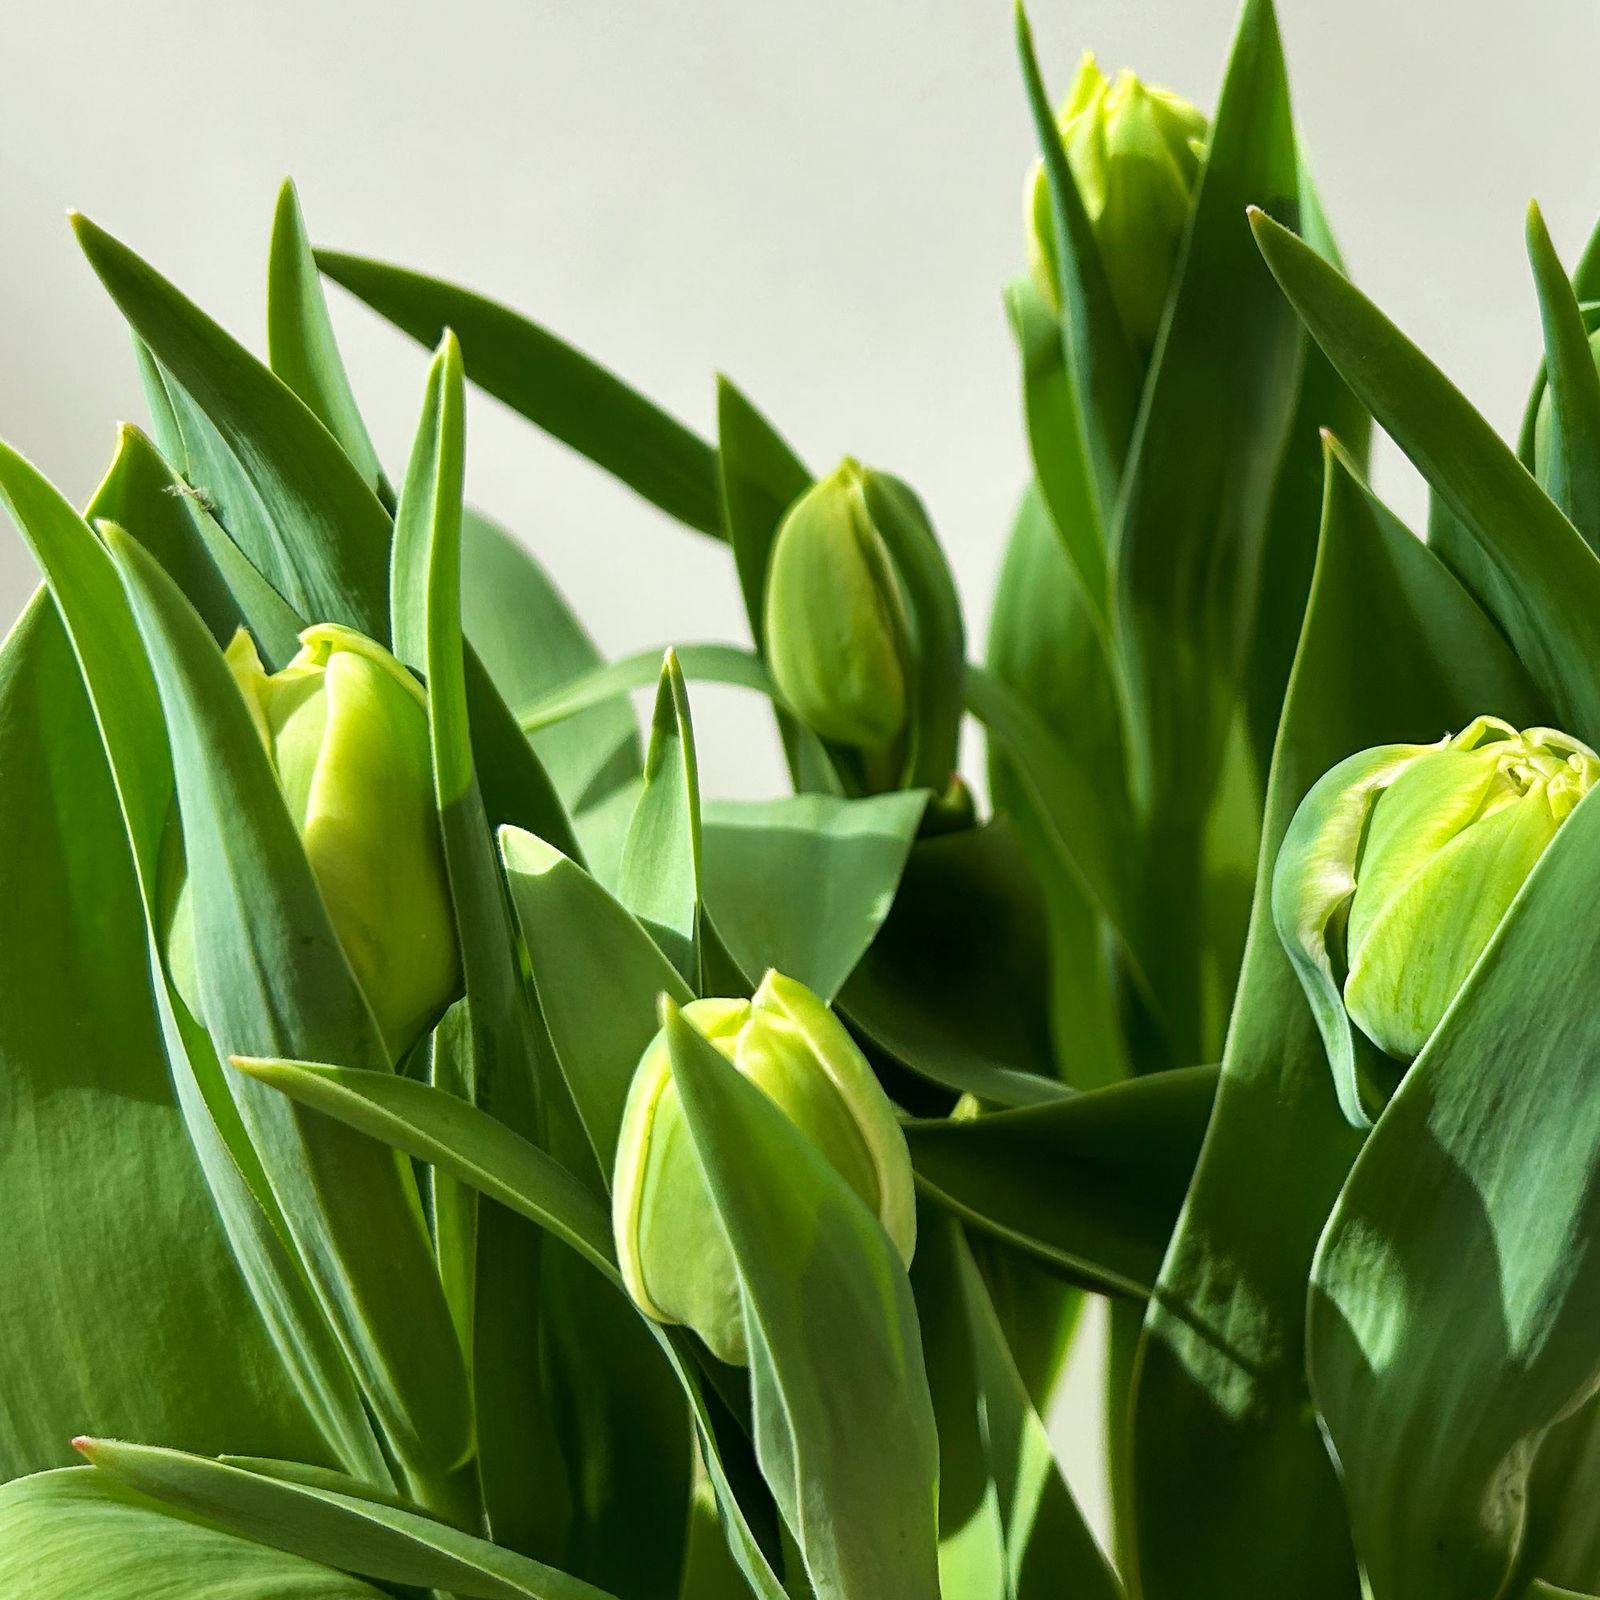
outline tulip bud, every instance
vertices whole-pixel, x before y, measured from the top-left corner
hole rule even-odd
[[[1388,746],[1362,753],[1337,766],[1306,796],[1285,839],[1274,877],[1274,920],[1317,1009],[1342,964],[1342,997],[1349,1019],[1384,1052],[1405,1063],[1419,1054],[1493,937],[1510,905],[1561,824],[1600,776],[1600,757],[1567,734],[1544,728],[1519,731],[1487,715],[1435,746]],[[1338,921],[1344,916],[1342,963],[1337,959]]]
[[[765,624],[767,661],[780,693],[800,718],[821,737],[868,751],[881,751],[896,742],[906,725],[909,701],[910,651],[906,608],[892,560],[868,507],[865,471],[858,462],[847,458],[832,475],[809,488],[786,513],[773,545],[766,583]]]
[[[890,1104],[866,1060],[829,1007],[801,983],[769,971],[752,1000],[704,999],[685,1005],[681,1014],[790,1118],[877,1216],[907,1264],[915,1245],[915,1203],[909,1151]],[[625,1283],[639,1308],[657,1321],[689,1325],[721,1360],[741,1365],[748,1361],[738,1273],[683,1116],[664,1032],[647,1047],[630,1088],[617,1149],[613,1205],[617,1251]]]
[[[247,632],[238,630],[225,656],[273,764],[341,947],[375,1015],[391,1056],[397,1060],[461,990],[459,955],[434,799],[426,695],[416,678],[379,644],[349,628],[323,623],[301,633],[301,652],[282,670],[268,675]],[[168,952],[175,982],[196,1014],[192,940],[185,887],[174,916]]]
[[[1131,344],[1141,356],[1149,356],[1160,325],[1189,217],[1207,130],[1206,120],[1196,108],[1168,90],[1150,87],[1126,69],[1111,83],[1091,55],[1086,55],[1057,121],[1063,146],[1101,254],[1113,297]],[[1058,271],[1050,189],[1042,161],[1032,167],[1024,196],[1030,274],[1047,303],[1059,311]]]

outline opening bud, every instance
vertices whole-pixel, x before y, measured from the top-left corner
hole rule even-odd
[[[871,752],[884,751],[896,743],[906,726],[910,695],[911,657],[906,606],[891,557],[869,508],[865,468],[847,458],[832,475],[811,486],[786,513],[773,545],[766,583],[765,626],[767,662],[780,692],[799,717],[821,737]]]
[[[1192,104],[1167,90],[1150,86],[1126,69],[1109,81],[1091,54],[1084,57],[1070,94],[1057,117],[1060,136],[1099,249],[1125,332],[1140,357],[1147,357],[1154,345],[1181,249],[1201,164],[1207,130],[1206,119]],[[1059,312],[1059,277],[1049,184],[1041,160],[1031,168],[1025,192],[1025,217],[1030,271],[1038,290]]]
[[[1278,857],[1273,890],[1276,927],[1307,991],[1336,1065],[1350,1053],[1332,1013],[1341,998],[1348,1018],[1379,1048],[1402,1063],[1417,1057],[1490,942],[1518,892],[1561,825],[1600,776],[1600,757],[1573,737],[1544,727],[1519,731],[1497,718],[1484,716],[1435,746],[1381,746],[1345,760],[1320,781],[1298,809]]]
[[[351,629],[319,623],[300,634],[302,649],[283,670],[268,674],[248,633],[238,630],[225,656],[266,747],[338,939],[376,1018],[392,1058],[398,1059],[461,991],[459,955],[434,798],[426,696],[417,679],[382,646]],[[176,904],[168,950],[174,979],[193,1011],[200,1015],[187,884]]]
[[[908,1265],[915,1245],[915,1203],[909,1152],[889,1100],[850,1035],[825,1003],[796,980],[769,971],[752,1000],[704,999],[685,1005],[681,1014],[805,1134],[876,1215]],[[613,1194],[613,1219],[619,1260],[628,1291],[647,1316],[692,1328],[722,1361],[742,1365],[748,1361],[738,1274],[683,1116],[663,1032],[645,1050],[630,1089],[618,1143]]]

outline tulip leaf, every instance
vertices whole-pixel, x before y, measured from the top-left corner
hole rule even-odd
[[[1600,981],[1600,948],[1590,911],[1600,858],[1600,807],[1582,804],[1555,835],[1454,1005],[1403,1081],[1352,1170],[1318,1247],[1308,1333],[1313,1394],[1343,1471],[1353,1534],[1375,1600],[1498,1592],[1510,1573],[1523,1530],[1523,1506],[1532,1453],[1544,1431],[1594,1388],[1597,1365],[1591,1332],[1600,1309],[1600,1272],[1587,1245],[1600,1223],[1600,1091],[1590,1070],[1592,1018],[1571,1000]]]
[[[196,614],[142,548],[113,531],[109,538],[154,674],[172,751],[198,947],[207,953],[197,972],[205,1024],[222,1053],[337,1060],[380,1071],[389,1066],[377,1026],[340,947],[266,751],[221,653]],[[461,1359],[409,1174],[388,1153],[327,1120],[309,1117],[259,1087],[244,1082],[238,1108],[298,1250],[360,1376],[364,1393],[401,1460],[417,1475],[416,1493],[441,1493],[468,1449],[465,1382]]]
[[[390,502],[392,493],[356,401],[338,348],[293,181],[287,179],[280,188],[272,230],[267,291],[267,342],[270,367],[324,425],[380,501]]]
[[[570,1092],[606,1180],[610,1179],[626,1095],[642,1053],[658,1030],[657,997],[664,992],[686,1003],[693,993],[634,916],[571,859],[540,838],[514,829],[503,829],[499,838],[515,912],[527,949],[542,1011]]]
[[[1030,486],[1019,506],[1001,570],[990,622],[987,669],[1031,709],[1079,772],[1091,774],[1103,806],[1127,811],[1121,715],[1108,639],[1099,625],[1037,486]],[[1016,828],[1038,881],[1048,915],[1051,1032],[1062,1075],[1077,1088],[1091,1088],[1127,1076],[1127,1052],[1111,969],[1117,956],[1103,935],[1104,921],[1078,876],[1070,872],[1034,789],[1019,777],[1001,742],[990,734],[988,767],[992,803]]]
[[[1042,1104],[965,1118],[911,1122],[905,1128],[921,1190],[968,1223],[1011,1244],[1073,1282],[1100,1292],[1140,1298],[1151,1293],[1194,1168],[1215,1096],[1217,1068],[1199,1067],[1156,1074]]]
[[[738,1073],[668,1000],[663,1007],[673,1075],[695,1149],[740,1274],[751,1357],[751,1386],[757,1456],[818,1592],[845,1600],[932,1600],[938,1595],[936,1506],[937,1442],[910,1285],[889,1236],[847,1183],[773,1102]]]
[[[1521,726],[1539,719],[1540,701],[1494,626],[1434,555],[1371,496],[1336,450],[1331,452],[1317,568],[1273,768],[1250,936],[1216,1102],[1193,1182],[1148,1309],[1134,1397],[1131,1449],[1141,1587],[1148,1600],[1234,1600],[1241,1594],[1295,1594],[1309,1600],[1355,1600],[1359,1587],[1340,1487],[1308,1403],[1303,1330],[1308,1279],[1316,1240],[1361,1141],[1338,1109],[1333,1081],[1309,1007],[1269,919],[1270,867],[1295,808],[1324,770],[1358,750],[1387,742],[1430,739],[1489,710]]]
[[[1600,1397],[1593,1396],[1548,1431],[1540,1442],[1528,1486],[1527,1519],[1517,1564],[1518,1574],[1535,1574],[1579,1592],[1600,1589],[1600,1526],[1592,1512],[1600,1486]],[[1506,1592],[1516,1592],[1515,1582]]]
[[[716,453],[710,445],[603,368],[543,328],[491,300],[441,280],[360,256],[320,250],[315,259],[322,272],[423,344],[433,348],[448,327],[461,343],[468,379],[599,466],[689,528],[724,538]]]
[[[309,1284],[287,1250],[285,1224],[204,1033],[180,1019],[161,972],[160,858],[175,788],[156,688],[116,570],[104,547],[56,490],[15,454],[0,446],[0,492],[48,575],[90,702],[79,701],[76,677],[56,683],[52,666],[38,666],[46,692],[59,696],[64,739],[82,727],[71,707],[97,720],[121,816],[111,812],[94,835],[112,852],[97,875],[107,899],[132,860],[139,916],[119,957],[100,956],[107,979],[120,972],[133,983],[139,1021],[124,1017],[109,1059],[139,1060],[129,1042],[154,1025],[172,1070],[171,1083],[193,1147],[185,1179],[173,1174],[166,1193],[174,1196],[205,1180],[235,1258],[266,1322],[266,1330],[325,1439],[352,1468],[387,1472],[344,1361],[312,1300]],[[64,996],[46,982],[29,988],[80,1023],[84,997],[97,992],[96,983],[77,973]],[[89,774],[104,771],[96,757],[82,754],[85,801],[99,793]],[[262,1352],[258,1366],[264,1391],[273,1391],[275,1364]],[[39,921],[43,928],[74,900],[65,893]],[[163,1072],[153,1103],[170,1105]],[[60,1267],[71,1257],[53,1246],[50,1259]],[[46,807],[39,816],[69,815],[64,805]],[[66,835],[87,850],[90,833]],[[72,974],[70,956],[57,962]],[[153,1128],[146,1135],[161,1148]]]
[[[753,985],[769,967],[800,981],[826,1001],[833,1000],[886,918],[929,797],[925,791],[902,791],[855,800],[810,793],[769,801],[707,803],[704,821],[704,875],[707,912],[730,954]]]
[[[1600,659],[1590,647],[1594,617],[1600,613],[1600,561],[1485,421],[1434,365],[1334,268],[1270,218],[1253,218],[1262,253],[1312,334],[1373,416],[1415,463],[1450,514],[1434,546],[1503,630],[1549,704],[1552,722],[1583,737],[1600,736]]]
[[[561,691],[605,664],[599,651],[542,566],[507,531],[469,507],[463,523],[462,570],[463,624],[504,702],[514,708]],[[642,762],[637,721],[624,693],[620,692],[565,720],[532,733],[530,739],[569,814],[575,815],[602,800],[639,773]]]
[[[187,1600],[199,1593],[228,1596],[228,1600],[384,1600],[384,1592],[359,1579],[189,1518],[89,1467],[75,1467],[22,1479],[0,1487],[0,1589],[12,1600],[76,1600],[91,1594],[98,1600]]]
[[[1592,548],[1600,547],[1600,381],[1582,311],[1536,203],[1531,203],[1527,223],[1528,252],[1538,292],[1545,345],[1545,367],[1551,404],[1548,467],[1540,463],[1548,494]]]
[[[474,1600],[608,1600],[604,1592],[578,1579],[473,1536],[419,1511],[313,1484],[255,1473],[236,1466],[168,1449],[99,1439],[80,1439],[77,1447],[93,1466],[130,1489],[261,1545],[381,1582],[445,1589]]]
[[[134,330],[170,379],[169,391],[186,449],[184,475],[215,507],[218,520],[296,611],[310,620],[338,622],[386,642],[385,582],[390,528],[383,506],[327,429],[293,391],[134,253],[81,215],[73,219],[83,252]]]
[[[1016,6],[1016,39],[1028,102],[1051,196],[1051,212],[1062,314],[1060,336],[1065,350],[1067,374],[1076,387],[1076,409],[1086,441],[1085,455],[1092,468],[1099,521],[1107,522],[1118,501],[1123,468],[1139,405],[1141,381],[1083,200],[1075,182],[1039,68],[1027,17],[1020,3]]]
[[[471,1043],[464,1053],[464,1087],[470,1100],[530,1140],[542,1136],[541,1095],[560,1085],[517,961],[513,927],[473,761],[461,621],[461,548],[465,459],[463,376],[459,348],[447,332],[430,370],[423,412],[397,507],[391,578],[391,627],[397,656],[415,668],[428,685],[428,713],[436,799],[461,959]],[[469,1321],[479,1480],[490,1527],[498,1541],[522,1550],[557,1548],[563,1535],[567,1482],[548,1430],[550,1411],[539,1366],[520,1348],[539,1324],[539,1237],[493,1206],[482,1211],[464,1237],[439,1236],[441,1259],[452,1244],[474,1250]],[[447,1277],[468,1269],[443,1263]]]
[[[530,737],[629,691],[658,685],[662,670],[662,650],[648,650],[602,665],[522,706],[516,717]],[[776,699],[776,690],[759,656],[743,647],[718,642],[673,646],[683,677],[750,689]]]
[[[701,814],[693,727],[683,674],[674,652],[668,649],[662,664],[640,791],[624,847],[619,876],[618,898],[643,926],[693,993],[701,989]]]
[[[1091,604],[1091,615],[1104,622],[1107,606],[1107,561],[1104,531],[1085,453],[1072,377],[1067,368],[1060,326],[1029,279],[1019,278],[1006,287],[1006,305],[1021,359],[1024,416],[1035,478],[1052,533],[1069,562],[1071,572]]]
[[[1007,1107],[1063,1098],[1069,1091],[1054,1075],[1050,1017],[1048,924],[1038,888],[1009,823],[998,818],[983,826],[918,840],[912,847],[893,905],[878,934],[839,994],[839,1006],[867,1038],[927,1081]]]
[[[239,1057],[233,1063],[240,1071],[317,1111],[446,1172],[561,1239],[608,1276],[617,1279],[609,1218],[592,1191],[543,1151],[495,1117],[442,1090],[404,1077],[312,1063]]]

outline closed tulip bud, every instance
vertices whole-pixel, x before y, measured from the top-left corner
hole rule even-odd
[[[1349,1017],[1381,1050],[1405,1063],[1420,1053],[1488,945],[1523,884],[1561,825],[1600,776],[1600,757],[1564,733],[1539,727],[1521,732],[1495,717],[1480,717],[1460,733],[1432,746],[1391,746],[1363,752],[1334,768],[1306,797],[1284,841],[1274,879],[1274,913],[1281,936],[1317,1008],[1342,964],[1342,998]],[[1342,919],[1342,962],[1336,959]]]
[[[1167,90],[1148,86],[1126,69],[1112,83],[1101,71],[1092,55],[1085,56],[1069,97],[1057,118],[1061,140],[1103,261],[1112,294],[1130,342],[1143,358],[1153,348],[1171,286],[1192,204],[1207,131],[1206,119],[1193,105]],[[1030,272],[1042,296],[1059,311],[1058,272],[1050,190],[1041,161],[1031,169],[1024,199]]]
[[[801,983],[769,971],[752,1000],[706,999],[686,1004],[681,1014],[789,1117],[876,1215],[907,1264],[915,1244],[914,1190],[908,1148],[889,1102],[865,1058],[827,1005]],[[647,1047],[632,1083],[618,1142],[614,1188],[614,1227],[619,1261],[629,1292],[642,1311],[658,1321],[688,1325],[723,1361],[743,1365],[748,1359],[738,1273],[683,1116],[663,1032]]]
[[[237,632],[225,655],[269,755],[341,947],[374,1013],[392,1058],[398,1059],[461,990],[459,956],[434,799],[426,697],[417,679],[378,643],[348,628],[322,623],[301,633],[302,650],[283,670],[268,674],[245,630]],[[177,908],[169,948],[174,979],[198,1015],[186,888]]]
[[[869,509],[864,468],[847,458],[834,473],[806,490],[785,515],[772,548],[766,585],[765,626],[767,661],[779,692],[803,722],[823,738],[868,751],[883,751],[895,743],[907,725],[911,650],[905,604],[890,555]]]

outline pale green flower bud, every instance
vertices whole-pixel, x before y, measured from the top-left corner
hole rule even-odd
[[[1193,105],[1167,90],[1148,86],[1126,69],[1112,82],[1105,77],[1092,55],[1086,55],[1057,121],[1064,149],[1102,257],[1111,290],[1131,345],[1143,357],[1153,348],[1173,279],[1191,209],[1207,133],[1206,119]],[[1030,273],[1040,293],[1059,311],[1058,272],[1050,191],[1041,160],[1031,168],[1025,193],[1025,215]]]
[[[426,697],[419,681],[382,646],[349,628],[321,623],[301,633],[301,652],[279,672],[267,674],[248,633],[238,630],[225,655],[273,764],[341,946],[376,1018],[392,1057],[398,1059],[461,990],[459,955],[434,797]],[[174,980],[198,1015],[186,888],[173,921],[169,952]]]
[[[765,623],[767,661],[780,695],[811,729],[824,738],[869,751],[885,750],[899,738],[908,719],[910,651],[906,608],[894,566],[868,507],[865,469],[847,458],[831,476],[814,484],[789,509],[774,540],[766,582]]]
[[[704,999],[685,1005],[681,1014],[790,1118],[877,1216],[903,1259],[909,1264],[915,1244],[915,1202],[909,1152],[894,1111],[865,1058],[828,1006],[801,983],[769,971],[752,1000]],[[613,1218],[619,1263],[629,1292],[641,1310],[657,1321],[689,1325],[722,1361],[743,1365],[748,1360],[738,1273],[684,1120],[663,1032],[647,1047],[632,1082],[618,1142],[613,1197]]]
[[[1336,767],[1306,796],[1285,838],[1274,877],[1274,920],[1328,1036],[1329,984],[1340,983],[1347,1015],[1381,1050],[1406,1063],[1420,1053],[1488,945],[1523,884],[1567,816],[1600,777],[1600,760],[1585,744],[1549,728],[1517,729],[1487,715],[1435,746],[1387,746],[1361,753]]]

